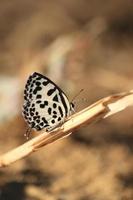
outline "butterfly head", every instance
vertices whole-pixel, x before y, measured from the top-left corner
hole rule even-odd
[[[71,102],[70,105],[70,110],[73,112],[75,112],[74,106],[75,108],[75,106],[73,102]]]
[[[73,114],[75,112],[75,108],[74,110],[76,102],[74,101],[79,94],[84,90],[82,88],[74,97],[71,102],[70,105],[70,109]]]

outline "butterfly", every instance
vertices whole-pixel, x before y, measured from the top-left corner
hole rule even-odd
[[[70,103],[65,93],[52,81],[48,78],[39,73],[35,72],[31,75],[30,75],[25,86],[24,93],[24,101],[22,110],[22,114],[25,120],[28,124],[30,128],[39,131],[45,128],[47,130],[45,131],[50,131],[57,127],[65,121],[74,111],[74,105],[72,102]]]

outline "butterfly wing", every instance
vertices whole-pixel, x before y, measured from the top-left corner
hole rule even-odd
[[[46,128],[49,130],[51,130],[59,125],[59,124],[65,120],[65,118],[69,116],[71,112],[71,107],[69,102],[68,99],[64,93],[56,84],[46,77],[36,72],[35,72],[28,78],[27,83],[25,87],[24,94],[24,101],[22,113],[23,113],[24,118],[31,128],[33,128],[36,130],[43,130],[41,129]]]

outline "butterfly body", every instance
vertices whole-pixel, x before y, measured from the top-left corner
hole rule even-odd
[[[24,101],[22,113],[24,117],[24,118],[30,127],[38,131],[44,129],[44,128],[48,131],[52,130],[56,127],[58,126],[65,121],[65,119],[69,117],[73,111],[73,103],[69,103],[68,99],[64,92],[53,82],[48,78],[36,72],[34,72],[28,79],[25,87],[24,94]]]

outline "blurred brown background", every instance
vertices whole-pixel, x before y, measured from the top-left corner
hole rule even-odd
[[[23,90],[26,80],[30,73],[37,71],[49,77],[54,81],[67,93],[70,101],[77,92],[83,88],[84,92],[76,100],[76,109],[77,111],[103,97],[119,92],[133,89],[133,14],[133,2],[130,0],[100,0],[102,1],[94,0],[51,0],[47,1],[43,0],[27,0],[20,1],[14,0],[10,1],[0,1],[0,108],[0,154],[1,154],[25,142],[24,134],[27,127],[21,115],[21,110],[23,99]],[[0,170],[0,200],[8,200],[12,199],[27,200],[133,200],[133,160],[132,156],[133,150],[133,108],[130,108],[107,119],[87,127],[81,129],[74,133],[69,137],[46,147],[24,159],[6,168]]]

